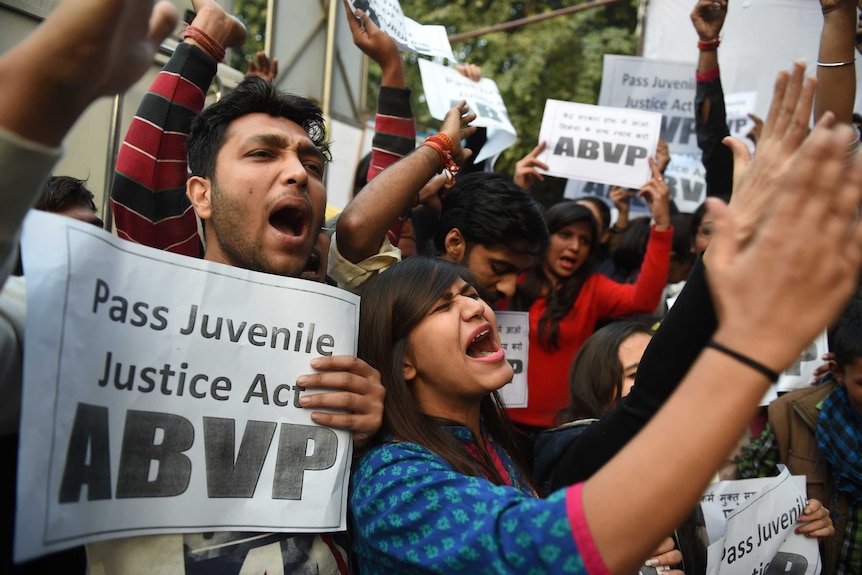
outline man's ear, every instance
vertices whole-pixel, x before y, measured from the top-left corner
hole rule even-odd
[[[444,241],[444,246],[445,250],[444,259],[456,263],[462,263],[466,250],[466,241],[458,228],[453,228],[446,234]]]
[[[403,361],[402,374],[405,381],[410,382],[416,377],[417,371],[415,367],[411,358],[406,354]]]
[[[211,219],[212,206],[211,199],[212,188],[210,179],[199,176],[191,176],[187,182],[187,195],[196,213],[201,220],[207,220]]]

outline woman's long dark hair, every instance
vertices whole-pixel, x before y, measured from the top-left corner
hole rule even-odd
[[[588,258],[580,268],[571,276],[563,281],[561,287],[555,290],[551,280],[544,271],[544,257],[540,259],[526,274],[524,281],[520,283],[508,309],[527,312],[537,299],[545,296],[548,306],[539,320],[538,342],[546,350],[553,351],[558,349],[559,323],[570,311],[588,277],[593,273],[597,251],[597,223],[590,209],[571,201],[564,201],[553,206],[544,212],[550,234],[554,234],[567,225],[581,221],[587,221],[590,227],[591,235]]]
[[[480,461],[466,449],[464,444],[443,427],[455,424],[423,413],[411,392],[410,385],[403,377],[403,362],[408,349],[408,335],[424,319],[435,303],[458,278],[471,283],[469,272],[461,266],[439,259],[416,256],[403,261],[375,277],[364,286],[361,303],[358,356],[379,371],[386,391],[382,426],[377,436],[378,441],[390,435],[401,441],[411,442],[423,446],[440,456],[454,469],[462,474],[488,478],[499,486],[505,483],[482,445],[481,439],[476,437]],[[490,435],[515,461],[524,480],[528,480],[509,422],[498,395],[495,391],[482,399],[480,410],[484,425]]]
[[[652,321],[645,320],[622,320],[613,322],[598,330],[585,341],[572,363],[569,374],[570,403],[560,414],[558,423],[562,424],[580,419],[599,418],[612,409],[621,397],[623,372],[619,358],[619,348],[624,341],[631,336],[640,333],[653,336]]]

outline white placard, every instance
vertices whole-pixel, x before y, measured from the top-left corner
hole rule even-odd
[[[513,381],[504,386],[500,391],[504,404],[509,408],[516,408],[527,407],[528,402],[527,376],[529,349],[529,312],[498,311],[494,313],[497,319],[497,327],[501,343],[507,359],[512,366],[514,371]]]
[[[785,467],[778,477],[718,482],[710,485],[702,498],[701,504],[707,517],[724,514],[727,520],[722,534],[709,545],[707,575],[734,575],[744,573],[766,574],[771,562],[782,565],[775,572],[803,575],[817,575],[820,571],[820,558],[817,540],[794,533],[807,502],[804,476],[791,476]]]
[[[539,140],[547,142],[547,147],[539,158],[549,166],[547,173],[560,177],[617,185],[629,188],[640,188],[650,177],[651,173],[647,158],[654,155],[658,143],[661,115],[656,113],[613,108],[547,99],[541,127]]]
[[[46,213],[32,212],[25,221],[22,243],[28,295],[15,557],[18,561],[86,542],[145,534],[217,531],[327,532],[345,529],[346,498],[352,449],[351,433],[315,425],[297,400],[306,391],[296,385],[298,375],[314,373],[308,362],[317,356],[356,354],[359,298],[331,286],[228,267],[147,248],[114,237],[90,225]]]
[[[725,105],[727,122],[730,135],[741,140],[746,143],[753,155],[755,147],[754,142],[746,136],[755,125],[754,120],[749,117],[749,114],[754,114],[756,108],[757,96],[757,92],[741,92],[725,95]]]
[[[488,78],[483,78],[477,83],[463,76],[454,69],[419,58],[419,66],[422,79],[424,92],[431,116],[442,121],[450,108],[462,100],[466,100],[472,112],[476,112],[477,118],[470,125],[488,128],[488,137],[475,159],[477,163],[499,154],[513,144],[517,138],[517,134],[509,119],[507,110],[496,83]]]
[[[782,373],[777,383],[771,385],[761,402],[760,406],[766,406],[778,397],[778,394],[810,386],[816,369],[825,362],[821,359],[823,355],[829,352],[827,334],[824,330],[801,354],[799,360]]]
[[[645,110],[661,114],[661,139],[667,141],[671,154],[686,154],[700,156],[701,152],[697,145],[694,108],[696,89],[695,64],[643,59],[639,57],[605,54],[599,105],[631,109]]]
[[[681,213],[693,213],[706,198],[705,170],[699,158],[678,154],[671,156],[671,160],[664,174],[665,180],[669,188],[669,196]],[[564,198],[575,199],[587,196],[596,196],[605,199],[612,211],[616,210],[609,198],[611,185],[569,179],[564,190]],[[638,217],[649,213],[648,207],[639,197],[635,196],[630,199],[630,212],[632,217]]]
[[[438,25],[422,25],[404,15],[399,2],[395,0],[349,0],[352,9],[362,9],[376,25],[393,39],[400,49],[434,57],[448,58],[452,62],[456,61],[451,48],[445,27]]]
[[[667,168],[664,173],[664,177],[669,189],[669,197],[676,205],[679,211],[683,213],[693,213],[706,198],[705,168],[701,162],[700,156],[690,156],[682,154],[673,154]]]

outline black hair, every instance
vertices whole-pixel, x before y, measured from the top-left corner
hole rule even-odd
[[[649,239],[651,226],[649,217],[639,217],[630,220],[628,226],[622,234],[618,245],[612,257],[615,268],[615,274],[613,279],[622,283],[632,283],[640,269],[644,260]]]
[[[539,320],[538,341],[543,348],[552,351],[558,348],[559,322],[570,311],[586,280],[594,272],[597,243],[597,223],[591,209],[568,199],[551,207],[544,213],[550,235],[570,224],[581,221],[588,222],[591,234],[589,254],[583,265],[571,276],[563,281],[560,289],[554,289],[553,284],[544,271],[544,257],[540,259],[526,274],[524,281],[520,283],[509,305],[509,309],[526,312],[539,297],[546,297],[548,307]]]
[[[599,329],[586,340],[579,350],[570,367],[569,376],[570,403],[558,416],[558,424],[589,418],[600,418],[611,410],[621,398],[624,371],[619,359],[619,349],[623,342],[634,334],[644,334],[652,337],[654,321],[643,318],[615,321]]]
[[[359,342],[357,356],[379,371],[382,383],[386,389],[382,425],[377,437],[378,442],[391,435],[401,441],[408,441],[427,448],[444,459],[458,472],[473,476],[487,475],[497,485],[505,483],[489,457],[482,449],[475,455],[470,453],[460,441],[443,427],[453,422],[423,413],[403,375],[404,358],[408,351],[410,334],[454,282],[460,278],[475,285],[468,270],[457,264],[440,259],[418,256],[409,258],[374,277],[365,284],[360,306]],[[495,390],[483,398],[480,405],[483,424],[492,436],[513,458],[525,478],[527,468],[520,459],[511,426],[498,394]]]
[[[523,189],[504,176],[487,172],[475,172],[457,178],[455,185],[448,191],[442,205],[438,229],[435,238],[435,246],[439,253],[445,253],[445,237],[455,227],[461,232],[469,249],[474,243],[491,249],[503,247],[515,252],[537,255],[542,253],[549,240],[549,235],[540,204]]]
[[[603,200],[595,196],[584,196],[576,199],[576,202],[585,202],[594,205],[598,210],[601,215],[601,223],[604,229],[609,229],[611,226],[611,210],[607,203]]]
[[[830,343],[830,348],[835,355],[835,359],[839,369],[843,370],[862,356],[862,309],[858,306],[850,306],[839,319],[834,329]]]
[[[39,198],[34,206],[37,210],[55,213],[59,213],[74,207],[86,207],[97,213],[97,208],[94,201],[94,194],[86,186],[87,181],[67,176],[52,176],[44,184]]]
[[[695,248],[695,241],[699,228],[708,208],[707,202],[702,202],[693,213],[690,222],[690,246],[693,251]]]
[[[211,179],[215,177],[216,158],[225,141],[228,127],[232,121],[249,114],[261,113],[276,117],[283,117],[301,126],[308,134],[310,139],[327,160],[331,159],[323,115],[318,105],[307,98],[279,91],[269,81],[254,75],[248,75],[236,87],[217,102],[206,108],[194,118],[186,145],[189,163],[189,169],[192,175],[206,177]]]

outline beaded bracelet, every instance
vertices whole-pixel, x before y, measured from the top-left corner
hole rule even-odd
[[[218,62],[223,62],[226,52],[224,47],[222,46],[210,36],[200,28],[188,24],[183,33],[183,38],[190,38],[200,44],[203,49]]]
[[[711,339],[705,346],[721,352],[766,376],[773,383],[778,381],[780,374],[759,362],[749,357],[728,348]]]
[[[445,133],[439,132],[427,138],[422,144],[433,148],[439,155],[442,166],[442,171],[447,175],[447,179],[451,181],[460,170],[452,155],[453,146],[450,138]]]

